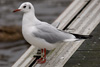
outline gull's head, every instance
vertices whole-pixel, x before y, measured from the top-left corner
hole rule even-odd
[[[25,2],[21,4],[19,8],[13,11],[14,12],[22,11],[22,12],[26,13],[32,11],[34,11],[34,9],[33,5],[29,2]]]

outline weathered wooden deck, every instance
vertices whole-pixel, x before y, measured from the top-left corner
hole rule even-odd
[[[58,29],[62,30],[66,30],[66,28],[70,29],[66,31],[68,32],[70,32],[74,33],[87,35],[87,34],[89,35],[99,23],[100,21],[100,1],[98,0],[74,0],[70,6],[58,17],[52,25],[54,25],[56,28],[58,25]],[[63,67],[64,65],[74,53],[80,46],[84,41],[85,40],[73,42],[62,43],[62,45],[56,48],[53,52],[49,54],[47,58],[47,62],[44,64],[37,64],[33,66],[36,67]],[[34,60],[33,59],[32,60],[33,56],[36,52],[36,48],[32,46],[23,54],[23,56],[11,67],[28,67],[30,63]]]

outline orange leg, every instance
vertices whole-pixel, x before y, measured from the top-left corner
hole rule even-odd
[[[44,58],[46,58],[46,48],[44,48]]]

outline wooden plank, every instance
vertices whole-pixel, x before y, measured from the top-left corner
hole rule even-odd
[[[84,6],[89,0],[74,0],[70,6],[56,19],[52,25],[53,25],[57,27],[58,24],[60,24],[58,28],[58,29],[62,30],[74,17]]]
[[[76,18],[76,20],[73,21],[73,23],[71,23],[71,25],[68,28],[70,27],[70,28],[76,28],[74,30],[70,30],[69,32],[78,33],[78,31],[80,31],[80,34],[86,34],[82,32],[83,31],[83,29],[88,30],[88,29],[85,29],[86,27],[90,27],[86,25],[91,24],[93,26],[91,23],[94,19],[96,14],[97,15],[98,13],[97,13],[97,8],[99,10],[98,6],[99,7],[97,2],[98,2],[98,0],[96,0],[94,1],[94,0],[92,0],[92,2],[90,3],[90,6],[85,9],[78,17],[78,18]],[[94,10],[95,7],[96,9]],[[87,24],[87,23],[89,23]],[[95,23],[94,23],[95,24]],[[85,27],[85,28],[84,28]]]
[[[32,56],[35,54],[36,54],[37,49],[34,46],[30,46],[29,49],[18,60],[12,67],[25,67],[29,63],[29,61],[31,61],[33,57]],[[31,56],[32,53],[33,55]],[[30,56],[30,57],[29,56]],[[29,57],[29,58],[28,57]]]

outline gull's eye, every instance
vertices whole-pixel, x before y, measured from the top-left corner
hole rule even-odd
[[[23,6],[23,8],[26,8],[26,6]]]

